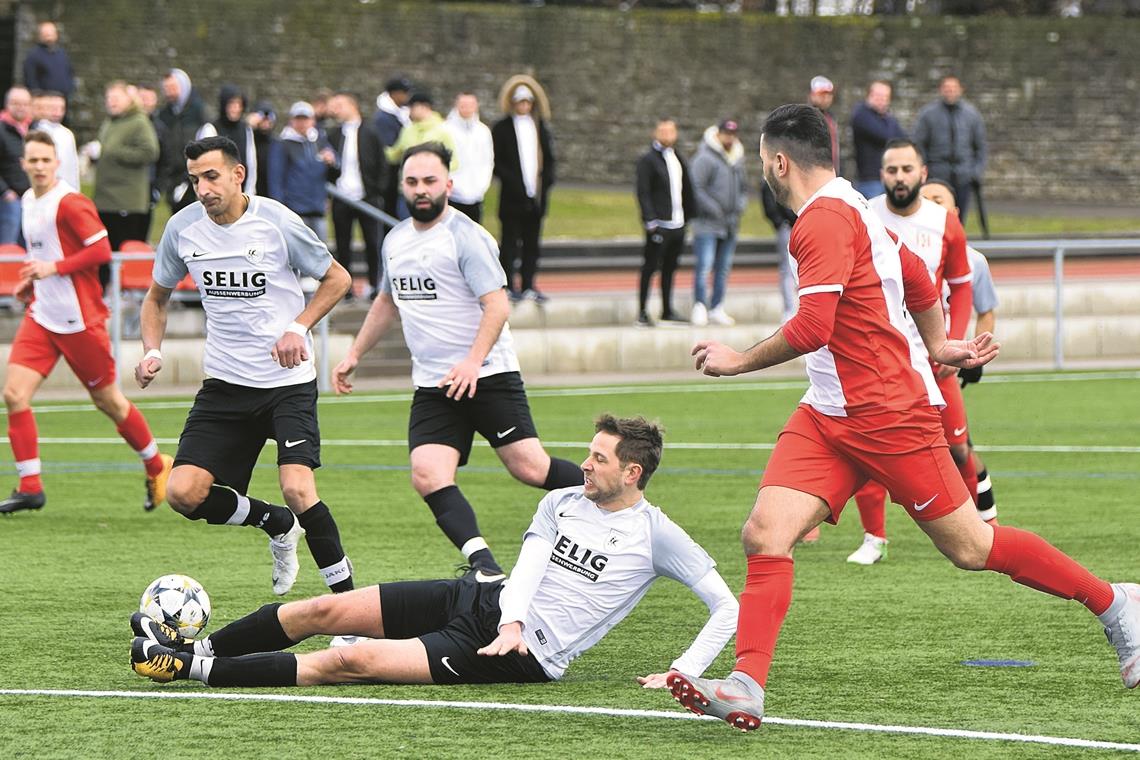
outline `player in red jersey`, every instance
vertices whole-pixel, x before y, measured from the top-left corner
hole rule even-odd
[[[1129,689],[1140,684],[1140,584],[1108,584],[1033,533],[982,522],[950,456],[938,412],[943,403],[928,360],[960,367],[981,366],[995,357],[999,348],[989,333],[968,341],[947,339],[941,301],[921,260],[898,242],[847,181],[836,177],[831,164],[829,132],[820,113],[807,105],[785,105],[771,112],[763,128],[760,150],[766,179],[780,203],[799,212],[789,247],[797,270],[800,304],[797,315],[767,339],[741,353],[714,341],[700,341],[693,349],[696,367],[707,375],[722,376],[763,369],[805,354],[811,386],[781,433],[765,471],[756,502],[741,534],[748,565],[738,621],[736,665],[727,679],[713,681],[671,671],[666,680],[675,698],[691,711],[720,717],[743,731],[760,727],[768,672],[779,630],[790,606],[793,581],[792,550],[798,538],[823,521],[835,522],[852,493],[871,477],[883,483],[945,556],[962,569],[999,571],[1019,583],[1065,599],[1077,599],[1099,617],[1118,655],[1122,677]]]
[[[174,460],[160,451],[144,417],[123,394],[116,382],[116,369],[105,324],[108,315],[98,277],[99,265],[110,261],[111,252],[105,229],[92,202],[57,177],[59,162],[51,136],[34,130],[26,136],[22,165],[32,185],[23,198],[23,232],[27,241],[29,260],[21,269],[17,297],[29,305],[11,348],[4,391],[10,441],[20,481],[10,496],[0,501],[0,514],[43,507],[46,500],[42,484],[37,429],[30,403],[38,388],[62,356],[85,387],[96,407],[115,422],[118,432],[141,457],[146,469],[145,510],[151,510],[164,500],[166,480]]]

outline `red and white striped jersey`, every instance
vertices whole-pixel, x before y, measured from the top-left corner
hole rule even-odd
[[[824,414],[835,416],[866,415],[944,405],[916,327],[906,308],[903,260],[899,243],[848,180],[836,178],[817,191],[799,211],[789,245],[801,298],[814,293],[839,292],[833,332],[826,345],[806,355],[810,386],[802,401]],[[918,262],[912,259],[912,277],[921,277]]]
[[[30,188],[22,197],[22,223],[29,259],[56,263],[57,275],[34,281],[34,299],[30,307],[31,318],[48,331],[63,334],[77,333],[104,322],[108,315],[98,276],[98,265],[109,261],[110,247],[95,258],[86,256],[81,259],[74,258],[90,246],[106,238],[108,234],[100,219],[92,201],[62,181],[38,199]]]

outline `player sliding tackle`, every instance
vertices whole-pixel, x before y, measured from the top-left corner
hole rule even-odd
[[[762,369],[806,354],[810,388],[782,431],[764,473],[758,497],[742,532],[748,567],[740,609],[735,670],[725,680],[711,680],[673,671],[666,678],[675,698],[693,712],[714,715],[743,730],[758,729],[763,714],[766,680],[778,634],[791,602],[794,544],[808,531],[825,521],[835,523],[849,497],[869,478],[882,482],[944,555],[961,569],[998,571],[1025,585],[1065,599],[1076,599],[1098,616],[1118,654],[1123,681],[1129,689],[1140,683],[1140,585],[1107,583],[1033,533],[983,522],[950,455],[938,412],[944,403],[928,361],[965,368],[982,366],[998,354],[998,345],[988,332],[968,341],[947,339],[939,297],[921,260],[890,234],[862,196],[832,171],[829,129],[816,108],[786,104],[770,114],[763,128],[760,151],[766,180],[780,203],[799,213],[789,245],[799,284],[800,306],[796,316],[770,337],[742,353],[715,342],[700,342],[693,348],[697,368],[710,376],[724,376]]]
[[[185,640],[173,629],[137,613],[130,622],[137,635],[131,646],[132,669],[158,682],[192,678],[214,686],[287,686],[356,682],[440,684],[550,681],[560,679],[569,663],[595,644],[631,611],[657,577],[670,577],[687,585],[707,604],[711,614],[696,640],[670,667],[685,672],[702,673],[733,634],[739,606],[705,551],[642,494],[659,463],[663,447],[661,428],[640,418],[617,419],[605,414],[596,421],[596,432],[581,468],[585,485],[551,491],[540,502],[509,580],[480,583],[471,578],[393,583],[286,604],[270,604],[199,641]],[[296,655],[279,651],[317,634],[359,635],[376,638],[346,647]],[[665,687],[666,672],[637,678],[647,688]]]

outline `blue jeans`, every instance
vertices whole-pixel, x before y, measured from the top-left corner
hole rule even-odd
[[[696,258],[694,292],[694,303],[702,303],[711,310],[722,305],[725,295],[728,276],[731,269],[733,256],[736,245],[736,232],[727,237],[719,237],[709,234],[698,234],[693,237],[693,249]],[[711,269],[713,273],[713,287],[711,304],[707,295],[707,278]]]
[[[861,181],[853,183],[854,188],[864,196],[868,200],[877,196],[885,193],[885,188],[881,180],[874,180],[870,181]]]
[[[11,201],[0,200],[0,244],[21,244],[21,226],[22,222],[21,211],[21,201],[18,199]]]

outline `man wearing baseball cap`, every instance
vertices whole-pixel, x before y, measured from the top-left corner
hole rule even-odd
[[[832,162],[835,173],[840,177],[840,152],[838,138],[838,124],[831,111],[834,100],[835,87],[832,81],[825,76],[817,75],[810,80],[809,102],[823,113],[829,129],[831,140]]]
[[[326,181],[335,181],[340,172],[338,160],[325,134],[315,127],[315,109],[307,101],[296,101],[289,108],[289,122],[282,131],[279,140],[273,144],[270,163],[269,194],[299,216],[323,243],[328,238],[327,222],[325,215],[327,199]]]

